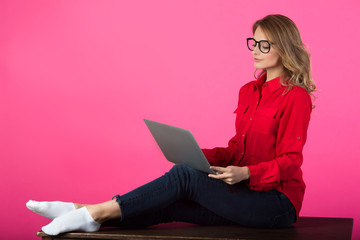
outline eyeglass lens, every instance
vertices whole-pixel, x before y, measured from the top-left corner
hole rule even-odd
[[[255,41],[254,39],[250,38],[248,40],[247,38],[247,43],[249,50],[253,51],[256,47],[257,43],[259,43],[259,48],[262,53],[268,53],[270,50],[270,43],[268,41],[262,40],[258,42]]]

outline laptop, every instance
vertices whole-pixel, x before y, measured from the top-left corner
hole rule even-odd
[[[172,126],[149,120],[145,119],[144,120],[151,133],[167,160],[176,164],[181,163],[203,172],[209,173],[216,174],[213,170],[210,169],[210,165],[196,141],[191,132],[188,130]]]

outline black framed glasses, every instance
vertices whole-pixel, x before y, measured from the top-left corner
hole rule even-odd
[[[275,43],[273,43],[269,41],[265,40],[256,41],[254,38],[247,38],[247,46],[250,51],[253,51],[256,47],[258,45],[261,52],[265,54],[269,53],[271,46],[271,45]]]

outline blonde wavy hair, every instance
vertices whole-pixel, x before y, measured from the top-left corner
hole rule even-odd
[[[312,93],[315,91],[316,87],[311,75],[311,71],[310,54],[305,47],[303,43],[298,29],[294,22],[289,18],[280,14],[268,15],[254,23],[252,29],[254,35],[257,28],[260,27],[271,42],[275,42],[274,46],[277,50],[285,70],[285,76],[281,77],[281,84],[288,87],[285,93],[292,89],[293,86],[298,86],[303,87],[312,97],[316,98]],[[257,69],[254,74],[256,79],[257,78],[267,71],[263,70],[258,76],[255,76]]]

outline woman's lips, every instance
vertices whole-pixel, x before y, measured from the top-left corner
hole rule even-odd
[[[257,62],[261,61],[263,59],[258,59],[254,58],[254,61]]]

